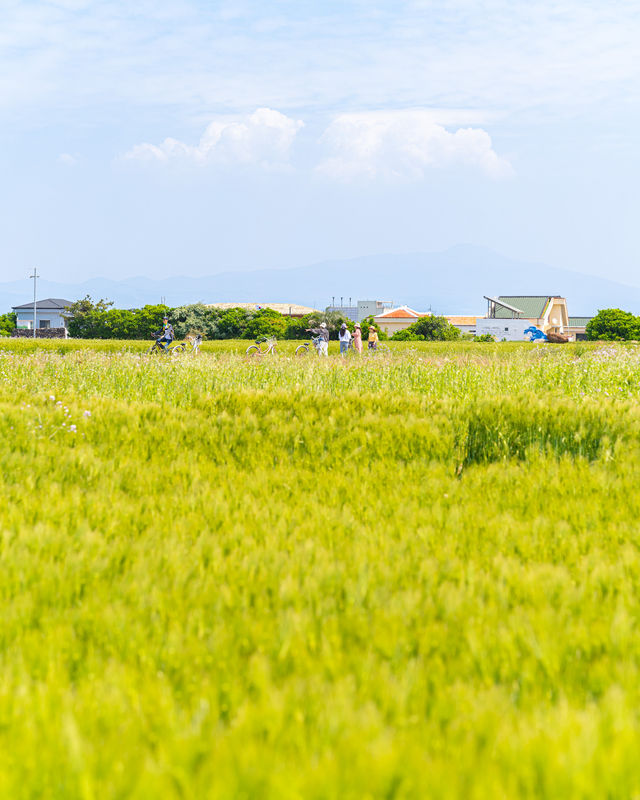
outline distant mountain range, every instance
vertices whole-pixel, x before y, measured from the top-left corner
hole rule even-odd
[[[95,299],[104,298],[114,301],[116,307],[129,308],[160,302],[163,297],[169,306],[198,302],[284,302],[323,308],[330,304],[334,295],[336,303],[369,299],[389,300],[422,311],[430,309],[441,314],[482,314],[487,307],[483,295],[560,295],[566,297],[571,316],[593,315],[601,308],[618,307],[640,314],[640,289],[597,277],[546,265],[513,260],[483,248],[463,244],[440,253],[386,254],[331,261],[290,269],[264,269],[252,271],[223,272],[199,278],[177,276],[166,280],[137,277],[118,281],[102,278],[67,284],[40,280],[38,284],[38,299],[53,297],[75,300],[88,294]],[[30,300],[32,289],[30,280],[0,283],[0,313]]]

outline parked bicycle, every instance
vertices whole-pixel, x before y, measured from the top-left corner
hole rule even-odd
[[[313,336],[310,342],[305,342],[297,347],[295,351],[295,356],[306,356],[309,352],[311,345],[315,348],[317,355],[319,352],[319,345],[321,341],[321,336]]]
[[[267,336],[256,339],[255,344],[249,346],[246,351],[246,356],[250,358],[256,358],[258,359],[266,355],[272,354],[276,354],[276,341],[275,337],[265,337]]]
[[[180,355],[188,353],[195,355],[199,354],[199,349],[203,339],[202,335],[199,334],[195,336],[187,337],[186,341],[179,343],[171,348],[172,355]]]

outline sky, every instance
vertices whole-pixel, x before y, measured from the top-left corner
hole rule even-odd
[[[0,280],[21,279],[35,266],[50,280],[73,281],[93,277],[204,275],[229,270],[289,267],[370,254],[438,251],[463,243],[485,246],[514,259],[541,262],[640,285],[638,128],[640,124],[640,4],[635,0],[476,0],[211,0],[2,0],[0,9]]]

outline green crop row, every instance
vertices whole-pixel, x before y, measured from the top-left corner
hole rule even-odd
[[[195,359],[148,360],[132,352],[0,348],[0,796],[11,798],[389,798],[629,798],[640,789],[640,593],[640,430],[638,350],[624,347],[546,348],[443,343],[355,361],[279,358],[251,364],[231,348],[205,352]]]

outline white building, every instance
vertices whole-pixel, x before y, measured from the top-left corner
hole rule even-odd
[[[58,328],[67,330],[67,321],[63,315],[66,308],[72,305],[72,301],[56,298],[50,298],[35,302],[35,324],[38,329]],[[34,329],[34,303],[30,302],[22,305],[13,307],[12,311],[16,313],[16,327],[20,329]]]

